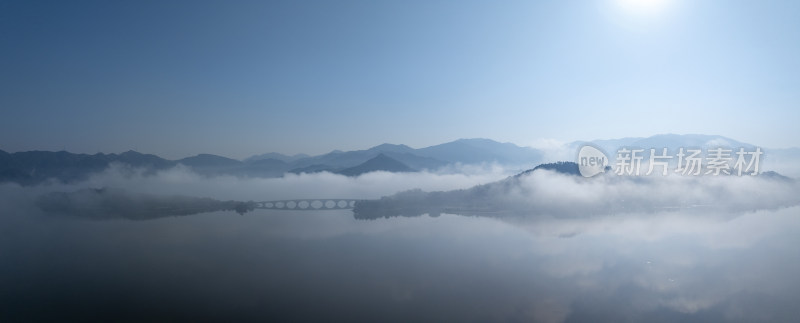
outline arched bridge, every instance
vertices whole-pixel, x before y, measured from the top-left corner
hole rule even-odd
[[[298,210],[324,210],[347,209],[351,209],[355,206],[356,200],[352,199],[297,199],[295,200],[281,200],[269,201],[255,202],[255,208],[262,209]]]

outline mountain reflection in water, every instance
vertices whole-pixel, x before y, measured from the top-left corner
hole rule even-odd
[[[342,320],[353,321],[499,321],[586,322],[655,321],[790,321],[800,315],[796,305],[800,294],[800,255],[795,247],[800,243],[800,208],[793,207],[731,215],[672,212],[634,213],[578,218],[464,216],[444,213],[439,216],[396,217],[369,221],[355,219],[349,210],[315,211],[255,210],[240,218],[217,212],[140,221],[85,221],[49,215],[22,198],[2,199],[4,214],[0,221],[0,274],[0,321],[39,320],[265,320],[298,321]]]

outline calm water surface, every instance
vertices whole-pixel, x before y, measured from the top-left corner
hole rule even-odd
[[[260,210],[240,216],[227,211],[144,221],[115,220],[93,221],[42,214],[33,207],[6,201],[0,229],[0,320],[255,320],[278,319],[286,321],[540,321],[544,322],[697,321],[791,321],[800,316],[800,234],[800,207],[736,215],[683,215],[677,212],[582,219],[503,219],[445,214],[438,216],[400,217],[372,220],[355,220],[351,211],[282,211]]]

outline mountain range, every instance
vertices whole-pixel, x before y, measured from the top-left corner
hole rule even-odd
[[[119,154],[79,154],[67,152],[30,151],[10,153],[0,150],[0,182],[14,182],[26,185],[36,184],[52,179],[63,182],[74,182],[84,180],[94,173],[102,171],[115,163],[122,164],[152,172],[180,165],[184,165],[203,175],[227,175],[253,177],[279,177],[289,172],[298,173],[308,173],[324,171],[354,176],[373,171],[406,172],[424,170],[435,170],[447,165],[460,164],[498,163],[506,165],[535,165],[541,161],[541,152],[535,149],[486,139],[460,139],[455,141],[425,148],[415,149],[405,145],[383,144],[365,150],[345,151],[333,151],[324,155],[312,156],[301,154],[290,156],[274,153],[261,154],[240,160],[209,154],[202,154],[177,160],[169,160],[153,155],[130,151]]]
[[[373,219],[403,216],[413,217],[425,214],[435,217],[443,213],[477,216],[513,218],[520,219],[541,216],[573,217],[627,213],[650,213],[668,210],[681,210],[685,212],[742,211],[750,212],[760,207],[778,208],[797,205],[800,201],[797,195],[788,194],[782,199],[776,199],[767,204],[762,203],[763,199],[753,198],[749,202],[738,201],[732,203],[728,192],[722,191],[661,199],[652,199],[652,194],[633,194],[625,190],[612,190],[605,198],[593,201],[584,194],[579,193],[573,197],[566,191],[560,192],[558,197],[553,195],[531,204],[533,197],[540,193],[536,185],[530,185],[531,177],[536,171],[550,171],[580,178],[579,165],[574,162],[558,162],[543,164],[504,179],[463,189],[427,192],[417,189],[404,191],[372,200],[360,200],[356,202],[353,211],[355,219]],[[797,181],[772,171],[768,171],[759,175],[759,179],[771,185],[778,185],[787,191],[795,190]],[[600,184],[612,188],[621,183],[636,183],[637,189],[645,189],[653,183],[644,178],[626,177],[618,177],[613,181],[605,181]],[[583,179],[589,184],[594,179]],[[554,183],[550,177],[548,183]],[[607,173],[601,176],[612,176]],[[571,207],[565,208],[565,203]]]
[[[13,182],[30,185],[53,179],[63,182],[74,182],[83,180],[93,173],[102,171],[115,163],[122,164],[152,172],[173,167],[180,164],[189,167],[196,172],[207,176],[226,175],[249,177],[280,177],[287,173],[310,173],[324,171],[352,176],[374,171],[405,172],[427,170],[436,170],[449,165],[493,163],[526,169],[545,161],[543,152],[537,149],[478,138],[474,139],[461,139],[446,143],[417,149],[401,144],[383,144],[365,150],[343,151],[336,150],[329,153],[315,156],[301,154],[290,156],[277,153],[267,153],[240,160],[209,154],[203,154],[176,160],[168,160],[155,155],[130,151],[119,154],[79,154],[67,152],[30,151],[10,153],[0,150],[0,182]],[[721,136],[701,135],[680,135],[667,134],[641,138],[627,138],[608,140],[578,141],[567,144],[564,149],[573,151],[582,144],[590,143],[612,154],[620,147],[668,148],[672,151],[678,147],[708,147],[717,146],[744,147],[751,149],[752,145]],[[800,158],[800,148],[767,150],[773,160],[794,165]]]

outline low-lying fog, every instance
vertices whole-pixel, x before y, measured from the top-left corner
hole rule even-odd
[[[229,210],[140,221],[120,219],[102,221],[43,212],[34,202],[43,193],[107,187],[157,195],[179,195],[239,201],[314,198],[374,199],[415,188],[430,191],[463,189],[504,179],[515,172],[496,167],[475,167],[464,173],[372,173],[353,178],[325,173],[294,175],[271,179],[199,176],[185,168],[176,168],[150,176],[117,166],[82,183],[72,185],[52,184],[29,187],[0,184],[0,321],[60,320],[134,320],[423,321],[539,321],[543,322],[698,321],[789,321],[800,316],[800,251],[800,203],[796,181],[761,177],[664,177],[629,180],[601,178],[587,179],[548,172],[535,172],[498,198],[542,207],[536,215],[507,217],[448,214],[356,220],[350,210],[306,211],[255,210],[241,216]],[[623,199],[653,206],[705,203],[727,206],[711,210],[676,208],[589,215],[596,206]]]

